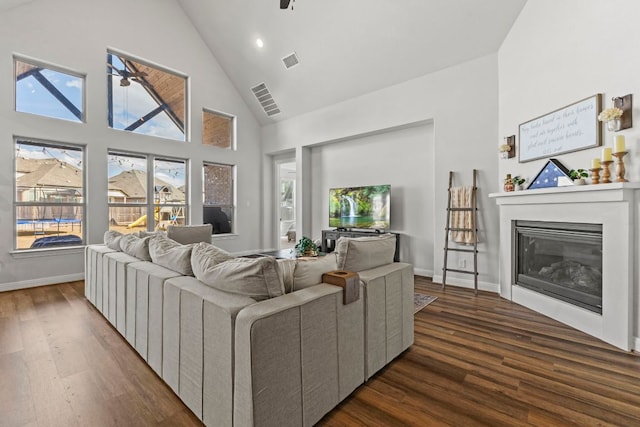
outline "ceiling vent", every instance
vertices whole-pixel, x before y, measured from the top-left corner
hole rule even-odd
[[[264,83],[260,83],[251,89],[267,116],[273,116],[281,113],[271,94]]]
[[[295,52],[294,52],[289,55],[283,58],[282,59],[283,62],[286,68],[289,69],[299,64],[299,60]]]

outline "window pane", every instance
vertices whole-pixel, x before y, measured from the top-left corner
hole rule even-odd
[[[15,59],[15,105],[16,111],[79,122],[83,121],[83,96],[84,78]]]
[[[186,190],[186,161],[172,160],[156,159],[154,162],[154,202],[157,204],[184,204],[186,200],[185,192]]]
[[[233,128],[234,118],[232,117],[209,111],[203,109],[203,144],[210,145],[222,148],[232,148],[234,136],[233,133]]]
[[[145,157],[135,156],[116,153],[109,153],[108,168],[108,199],[110,204],[124,203],[131,204],[147,204],[147,161]]]
[[[41,248],[47,248],[63,246],[74,246],[83,244],[83,208],[78,206],[33,205],[35,206],[16,206],[16,249]]]
[[[186,91],[186,78],[152,66],[144,64],[126,56],[107,53],[107,79],[109,91],[108,104],[109,118],[108,116],[109,127],[149,135],[185,141]]]
[[[204,205],[224,205],[233,206],[233,166],[216,164],[204,164]]]
[[[109,230],[114,230],[126,234],[146,230],[147,221],[146,206],[109,206],[109,216],[110,220],[109,225]]]

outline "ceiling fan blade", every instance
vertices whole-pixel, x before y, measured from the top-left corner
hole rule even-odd
[[[289,6],[291,0],[280,0],[280,9],[287,9]]]

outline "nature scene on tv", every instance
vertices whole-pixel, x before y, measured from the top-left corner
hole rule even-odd
[[[379,186],[373,186],[338,188],[330,189],[329,218],[329,226],[338,228],[381,229],[390,229],[390,185],[381,185]]]

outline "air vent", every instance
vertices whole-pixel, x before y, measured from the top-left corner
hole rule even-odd
[[[261,83],[251,89],[267,116],[272,116],[280,113],[280,111],[272,96],[266,86],[265,83]]]
[[[294,52],[289,55],[283,58],[282,59],[283,62],[286,68],[289,69],[299,64],[299,60],[295,52]]]

